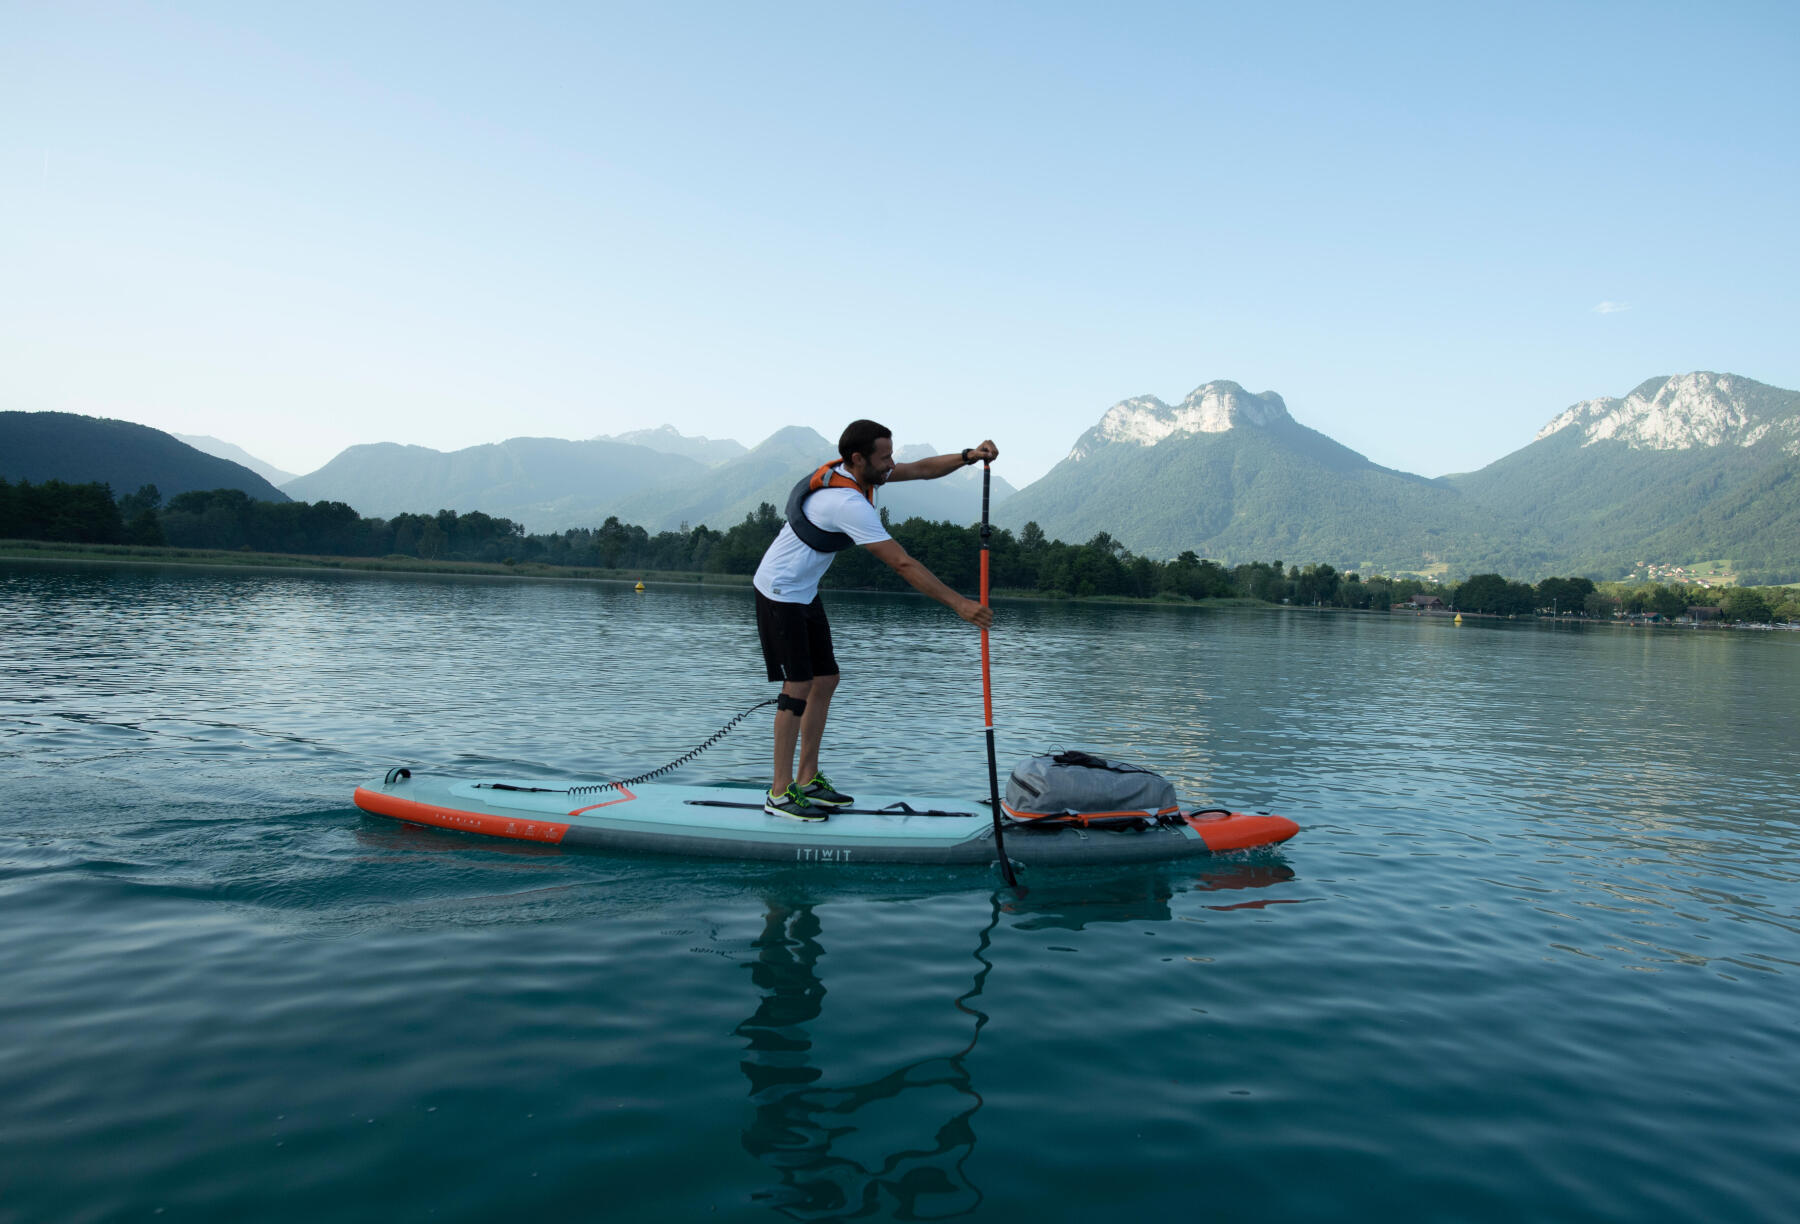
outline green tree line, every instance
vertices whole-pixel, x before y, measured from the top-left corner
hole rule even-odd
[[[600,527],[528,535],[520,524],[476,511],[363,518],[344,502],[263,502],[234,489],[186,492],[164,502],[153,484],[118,499],[104,485],[0,481],[0,537],[81,543],[117,543],[333,556],[384,557],[743,575],[751,573],[784,521],[770,502],[723,532],[702,526],[655,533],[610,516]],[[1800,591],[1782,587],[1708,590],[1695,586],[1598,583],[1586,577],[1546,578],[1534,586],[1490,572],[1447,585],[1412,577],[1341,573],[1329,564],[1285,565],[1279,559],[1226,567],[1188,551],[1167,562],[1134,554],[1104,531],[1081,545],[1048,539],[1035,522],[1017,532],[996,529],[990,537],[990,581],[995,589],[1074,597],[1122,597],[1179,601],[1234,597],[1309,606],[1383,610],[1429,594],[1458,610],[1496,615],[1607,618],[1619,613],[1679,617],[1691,606],[1719,606],[1729,620],[1800,619]],[[973,591],[979,583],[979,528],[914,518],[888,527],[903,547],[954,588]],[[843,589],[906,590],[904,582],[865,549],[850,549],[827,572],[826,586]]]

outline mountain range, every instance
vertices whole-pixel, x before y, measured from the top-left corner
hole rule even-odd
[[[284,490],[297,499],[343,501],[367,516],[390,518],[399,513],[430,513],[446,508],[464,512],[477,510],[525,524],[529,531],[548,532],[575,526],[597,526],[625,498],[643,489],[664,485],[681,485],[706,478],[708,467],[693,459],[627,443],[601,439],[581,441],[520,437],[446,453],[422,446],[391,443],[351,445],[318,470],[288,482]]]
[[[729,440],[689,439],[667,428],[581,441],[525,437],[446,453],[423,447],[387,443],[352,446],[314,472],[287,482],[287,494],[305,501],[334,500],[350,503],[365,515],[389,517],[399,513],[475,509],[519,522],[535,533],[596,526],[612,515],[655,532],[703,524],[720,530],[740,522],[766,501],[782,507],[798,476],[836,455],[836,446],[808,427],[783,427],[751,450]],[[979,517],[978,475],[963,471],[938,481],[894,483],[878,493],[877,502],[898,521],[914,516],[963,522]],[[898,453],[904,459],[939,453],[936,447],[917,444]],[[996,476],[994,497],[1004,500],[1014,489]]]
[[[1584,400],[1554,417],[1531,444],[1474,473],[1431,479],[1387,469],[1294,420],[1276,393],[1251,394],[1231,381],[1207,382],[1174,407],[1148,395],[1119,402],[1076,442],[1068,457],[997,511],[996,521],[1014,528],[1035,520],[1050,537],[1083,542],[1102,530],[1134,551],[1165,558],[1185,549],[1228,562],[1281,559],[1328,562],[1339,568],[1395,572],[1491,570],[1526,579],[1558,572],[1618,576],[1645,562],[1732,558],[1739,566],[1800,576],[1800,395],[1727,373],[1696,372],[1648,380],[1622,399]]]
[[[994,519],[1014,529],[1033,521],[1051,538],[1083,543],[1102,533],[1135,552],[1164,559],[1188,551],[1230,564],[1246,561],[1326,562],[1345,570],[1466,574],[1492,570],[1523,579],[1557,573],[1616,578],[1643,565],[1729,559],[1769,581],[1800,577],[1800,394],[1734,375],[1701,371],[1648,380],[1621,398],[1586,399],[1553,416],[1530,444],[1476,472],[1431,479],[1381,466],[1293,418],[1281,396],[1222,381],[1207,382],[1175,406],[1145,395],[1109,407],[1052,471],[1020,492],[994,474]],[[543,531],[596,526],[609,515],[659,531],[697,525],[728,528],[766,502],[781,505],[797,477],[836,449],[811,428],[781,428],[752,449],[728,439],[689,438],[665,426],[581,441],[526,437],[450,452],[390,443],[349,447],[318,471],[285,482],[287,496],[347,502],[365,515],[476,509]],[[109,481],[118,493],[154,482],[168,495],[190,488],[237,487],[274,501],[284,496],[246,466],[207,455],[146,427],[64,413],[0,413],[0,477]],[[895,522],[916,516],[967,523],[979,516],[979,472],[972,468],[940,480],[889,485],[877,499]],[[937,452],[932,446],[910,446],[902,460]],[[229,454],[231,444],[200,439]]]
[[[1546,424],[1531,444],[1474,473],[1447,477],[1447,483],[1475,504],[1546,538],[1551,552],[1579,571],[1626,572],[1645,561],[1732,558],[1739,567],[1800,574],[1800,394],[1729,374],[1698,372],[1646,381],[1622,398],[1597,398],[1575,404]]]

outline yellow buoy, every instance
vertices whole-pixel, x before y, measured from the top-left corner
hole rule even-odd
[[[635,584],[635,590],[640,593],[646,590],[643,582],[640,581]]]
[[[1463,619],[1459,611],[1453,618],[1453,623],[1460,626],[1463,622]]]

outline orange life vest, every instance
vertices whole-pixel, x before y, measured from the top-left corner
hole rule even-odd
[[[873,504],[872,490],[865,488],[853,478],[841,471],[842,459],[825,463],[795,485],[789,497],[786,509],[787,519],[796,536],[809,547],[819,552],[834,553],[853,546],[854,542],[847,533],[823,530],[805,516],[803,508],[807,496],[827,488],[854,488]]]

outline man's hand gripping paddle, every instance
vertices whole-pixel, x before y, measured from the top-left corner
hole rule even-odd
[[[989,629],[984,625],[980,631],[981,661],[988,771],[990,783],[990,800],[994,824],[994,839],[1004,877],[1008,886],[1017,890],[1018,884],[1004,847],[1002,827],[1002,810],[999,798],[991,687]],[[989,513],[991,481],[991,465],[989,460],[983,459],[982,512],[980,534],[980,602],[984,607],[989,605],[990,561],[990,528]]]

